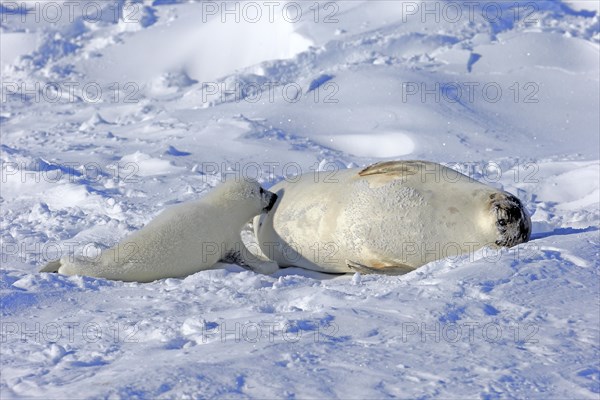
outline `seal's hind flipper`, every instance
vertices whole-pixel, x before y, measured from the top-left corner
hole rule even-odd
[[[405,265],[398,265],[394,266],[390,265],[384,265],[380,267],[371,267],[358,263],[349,260],[345,260],[348,267],[353,271],[365,274],[373,274],[396,275],[402,275],[407,273],[415,269]]]
[[[387,161],[383,162],[379,162],[371,165],[358,172],[359,176],[365,176],[381,174],[396,176],[400,177],[400,178],[419,173],[424,164],[422,161]]]
[[[52,273],[57,273],[60,267],[61,267],[61,263],[60,259],[55,261],[49,262],[47,265],[42,268],[39,272]]]

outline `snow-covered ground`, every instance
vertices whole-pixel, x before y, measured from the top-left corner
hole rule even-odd
[[[599,7],[597,1],[482,1],[198,2],[177,0],[131,1],[0,1],[1,135],[1,243],[0,398],[9,398],[545,398],[599,398],[600,394],[600,124]],[[186,277],[143,284],[36,273],[40,266],[59,256],[107,247],[141,227],[168,205],[201,197],[225,176],[256,177],[266,186],[299,172],[354,167],[391,159],[425,159],[444,163],[475,178],[518,195],[533,216],[532,242],[498,252],[484,249],[470,255],[436,261],[404,276],[357,275],[332,276],[291,268],[267,277],[230,265]]]

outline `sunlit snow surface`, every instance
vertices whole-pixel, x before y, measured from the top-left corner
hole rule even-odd
[[[285,2],[199,2],[156,0],[141,3],[80,1],[59,7],[60,2],[28,2],[29,13],[3,1],[0,6],[2,89],[1,275],[0,398],[212,398],[599,398],[600,388],[599,220],[600,216],[599,23],[597,1],[504,2],[431,2],[403,1]],[[232,266],[142,285],[35,272],[60,253],[106,248],[141,227],[168,205],[201,197],[225,175],[257,177],[267,187],[291,174],[367,165],[389,159],[425,159],[444,163],[477,179],[519,195],[532,215],[532,242],[498,253],[487,249],[434,262],[404,276],[357,275],[331,276],[291,268],[266,277]]]

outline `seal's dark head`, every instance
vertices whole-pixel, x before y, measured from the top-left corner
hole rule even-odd
[[[506,192],[498,192],[490,195],[490,209],[495,218],[495,222],[498,234],[496,245],[504,247],[511,247],[529,240],[531,232],[531,221],[528,213],[518,198]]]

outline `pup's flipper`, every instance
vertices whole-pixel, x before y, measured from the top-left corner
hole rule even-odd
[[[221,261],[239,265],[248,270],[258,273],[268,275],[276,272],[279,268],[278,264],[275,262],[265,258],[257,256],[252,253],[242,244],[243,251],[231,251],[225,255]]]

